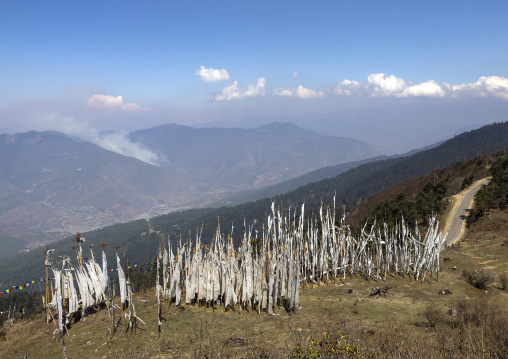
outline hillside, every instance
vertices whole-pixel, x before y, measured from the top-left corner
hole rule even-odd
[[[209,237],[213,236],[217,222],[216,218],[220,215],[222,228],[229,228],[232,221],[241,227],[245,218],[249,222],[262,219],[272,201],[281,205],[281,209],[290,207],[297,208],[305,201],[307,214],[318,210],[322,200],[325,205],[332,205],[332,199],[336,195],[336,204],[339,209],[344,205],[350,209],[355,208],[373,194],[382,189],[409,179],[414,179],[455,164],[459,160],[474,158],[481,153],[490,153],[508,148],[508,122],[489,125],[454,137],[438,146],[409,156],[370,162],[351,169],[334,177],[305,185],[287,193],[231,207],[224,207],[216,209],[193,210],[156,217],[152,218],[150,222],[155,230],[176,235],[181,232],[186,237],[189,230],[193,231],[204,222],[204,231]]]
[[[289,124],[272,124],[252,130],[234,129],[196,129],[184,126],[169,125],[130,134],[134,140],[156,149],[161,159],[161,167],[153,165],[103,149],[85,141],[77,141],[57,131],[32,132],[0,136],[0,250],[0,256],[5,256],[65,237],[79,231],[87,231],[116,223],[154,216],[191,207],[201,207],[222,197],[226,190],[230,191],[271,183],[296,176],[311,169],[355,159],[368,157],[377,153],[367,145],[350,139],[324,136]]]
[[[462,161],[476,157],[482,153],[487,154],[508,148],[508,122],[490,124],[479,129],[458,135],[436,147],[410,156],[368,163],[348,171],[336,177],[304,186],[286,195],[278,197],[286,203],[302,197],[312,206],[317,206],[322,198],[332,198],[335,193],[340,202],[354,205],[365,200],[372,194],[386,187],[408,179],[415,178],[452,165],[458,161]]]
[[[450,248],[442,251],[438,276],[428,276],[424,282],[415,281],[410,274],[390,272],[386,279],[352,275],[333,281],[305,285],[300,290],[300,306],[295,314],[276,307],[274,316],[248,308],[241,311],[230,306],[227,310],[197,304],[176,306],[168,301],[162,305],[162,332],[157,336],[157,315],[153,289],[137,291],[134,298],[138,317],[143,320],[136,331],[128,331],[122,319],[111,339],[107,328],[112,322],[104,308],[73,325],[65,337],[67,355],[74,356],[127,357],[214,357],[219,355],[229,357],[286,357],[292,353],[298,358],[334,348],[356,353],[358,357],[417,357],[434,358],[460,356],[472,358],[503,357],[508,349],[506,334],[508,327],[508,243],[506,238],[508,215],[504,202],[498,202],[499,208],[492,208],[470,224],[464,237]],[[368,202],[376,198],[389,201],[398,190],[408,191],[408,198],[426,183],[439,181],[438,176],[450,178],[450,193],[458,191],[477,176],[484,176],[487,162],[493,162],[495,186],[506,188],[507,161],[503,151],[479,159],[464,161],[414,180],[409,180],[373,195]],[[46,324],[43,315],[34,316],[27,320],[18,316],[14,324],[0,332],[0,355],[13,354],[19,356],[53,357],[62,352],[60,341],[50,340],[55,326]],[[157,234],[150,231],[145,221],[137,221],[128,228],[123,225],[109,227],[107,232],[96,231],[87,236],[94,242],[102,238],[122,238],[132,242],[129,258],[137,251],[149,254],[149,241],[158,242]],[[0,310],[4,312],[11,302],[9,296],[0,298]],[[138,285],[135,274],[145,269],[131,269],[132,281]],[[152,280],[155,269],[148,273]]]
[[[195,128],[172,124],[134,132],[129,135],[130,139],[157,153],[161,157],[160,165],[174,170],[183,176],[206,187],[218,187],[232,189],[259,188],[292,178],[322,167],[365,159],[379,155],[368,144],[345,137],[326,136],[288,123],[274,123],[252,129],[230,128]]]
[[[90,143],[75,141],[60,132],[29,132],[15,135],[0,135],[0,230],[2,251],[1,255],[7,255],[24,248],[27,244],[39,243],[60,238],[78,231],[85,231],[115,223],[129,221],[141,216],[153,215],[163,212],[163,208],[182,208],[189,205],[189,196],[196,197],[198,192],[194,185],[170,170],[150,165],[138,160],[108,151]]]
[[[427,146],[422,149],[415,149],[403,154],[388,156],[378,156],[359,161],[355,161],[337,165],[324,167],[310,172],[298,177],[273,185],[264,187],[259,189],[239,191],[225,197],[219,201],[210,204],[211,207],[226,205],[230,206],[253,201],[267,197],[271,197],[289,192],[306,185],[310,183],[318,182],[325,179],[335,177],[348,170],[370,162],[374,162],[384,160],[410,156],[419,152],[434,148],[440,145],[443,141]]]
[[[298,177],[275,184],[257,189],[240,191],[234,193],[226,196],[219,201],[210,204],[211,207],[218,207],[223,205],[232,206],[247,202],[255,201],[262,198],[271,197],[291,191],[310,183],[318,182],[324,179],[338,176],[340,174],[348,170],[369,162],[377,161],[388,158],[387,156],[377,156],[365,160],[355,161],[333,166],[329,166],[318,169],[305,174]]]
[[[135,331],[128,331],[122,319],[112,339],[108,330],[111,320],[104,308],[73,324],[64,338],[67,357],[134,358],[169,358],[173,357],[284,358],[292,354],[297,358],[306,358],[305,354],[331,349],[342,350],[348,348],[347,354],[355,352],[358,358],[366,357],[387,358],[399,357],[430,358],[455,357],[480,358],[504,358],[508,347],[506,332],[508,325],[508,292],[503,289],[503,274],[508,273],[508,246],[504,237],[507,229],[508,211],[494,210],[490,218],[485,217],[472,225],[461,242],[454,248],[442,252],[440,278],[430,278],[422,283],[393,273],[384,281],[366,280],[360,276],[348,276],[344,280],[304,286],[300,289],[300,307],[294,314],[278,307],[273,316],[263,312],[259,315],[256,310],[224,310],[195,305],[176,305],[163,301],[161,333],[157,335],[157,311],[153,288],[135,293],[134,300],[137,316],[142,320]],[[18,358],[28,357],[49,358],[62,356],[62,342],[53,339],[54,323],[47,325],[43,314],[17,320],[11,326],[0,331],[0,356]],[[469,283],[466,274],[476,270],[494,277],[482,290]],[[8,306],[10,297],[0,298],[0,303]],[[378,294],[380,288],[385,288],[385,292]],[[118,309],[115,314],[118,319],[120,314]]]
[[[416,204],[417,201],[423,194],[431,191],[434,185],[447,182],[444,186],[444,196],[449,197],[458,193],[468,185],[479,179],[483,178],[489,175],[487,167],[487,163],[495,160],[496,154],[485,155],[482,160],[474,159],[458,162],[452,166],[446,167],[415,179],[409,179],[383,189],[377,192],[372,195],[358,207],[353,209],[346,217],[346,223],[356,226],[368,216],[372,218],[375,214],[377,209],[392,201],[399,195],[403,193],[408,200]],[[434,213],[440,215],[447,205],[448,201],[445,197],[442,209],[437,211],[434,207]],[[423,220],[422,215],[420,215],[420,220]]]
[[[283,209],[300,207],[305,201],[305,211],[309,215],[318,211],[322,198],[326,205],[332,205],[333,195],[337,193],[336,201],[338,210],[342,208],[341,204],[351,204],[360,203],[378,190],[401,181],[426,175],[439,168],[445,168],[449,163],[456,164],[457,153],[462,154],[462,158],[475,157],[478,148],[473,144],[480,144],[484,141],[484,153],[497,151],[508,147],[508,123],[500,123],[487,126],[459,135],[435,148],[406,157],[380,161],[366,164],[350,170],[336,177],[305,186],[283,195],[247,203],[233,207],[224,207],[212,209],[195,209],[168,214],[150,219],[150,226],[155,231],[142,238],[140,234],[149,230],[147,221],[139,221],[131,224],[117,225],[93,232],[84,234],[88,243],[106,242],[123,246],[121,252],[126,252],[131,263],[151,262],[161,239],[170,236],[174,240],[180,238],[184,241],[193,236],[198,228],[203,227],[203,242],[208,243],[212,239],[219,219],[223,233],[229,233],[234,223],[233,241],[238,244],[243,228],[244,219],[247,224],[257,222],[255,226],[262,226],[273,200]],[[0,263],[0,267],[2,284],[9,286],[32,277],[39,277],[43,266],[42,251],[11,256]],[[53,244],[59,253],[72,254],[70,238]],[[143,251],[138,251],[139,247],[135,247],[133,240],[142,241]],[[29,270],[22,264],[30,262]],[[132,231],[129,226],[135,227]]]

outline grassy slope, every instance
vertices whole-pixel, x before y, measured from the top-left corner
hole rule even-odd
[[[366,281],[360,277],[347,278],[344,282],[333,282],[313,288],[307,287],[301,289],[301,310],[291,315],[279,309],[274,317],[250,311],[237,312],[185,305],[179,308],[166,303],[163,307],[163,332],[157,337],[155,296],[152,292],[137,294],[134,302],[139,316],[146,324],[142,324],[136,333],[125,334],[122,324],[110,343],[108,331],[109,319],[105,309],[92,315],[84,321],[74,324],[65,338],[68,357],[116,358],[120,356],[128,358],[159,357],[202,357],[208,354],[215,358],[220,352],[222,357],[240,355],[256,356],[265,352],[269,357],[280,356],[296,345],[307,342],[311,337],[321,338],[324,332],[339,328],[348,333],[352,339],[358,337],[360,348],[379,350],[379,340],[389,331],[400,327],[398,337],[411,335],[421,343],[432,343],[438,332],[429,327],[422,313],[429,304],[444,311],[456,305],[459,300],[484,295],[484,291],[474,288],[459,276],[462,270],[474,267],[487,267],[499,274],[508,272],[508,248],[506,234],[508,230],[508,212],[495,211],[490,219],[484,219],[470,228],[461,243],[453,249],[442,253],[442,269],[437,280],[429,278],[422,283],[398,276],[388,278],[386,282]],[[17,322],[6,332],[5,339],[0,342],[0,357],[59,357],[61,353],[61,343],[52,339],[55,324],[46,325],[42,315],[30,320]],[[500,308],[508,308],[508,292],[500,290],[498,282],[489,286],[486,297],[491,297],[498,301]],[[386,298],[369,296],[377,286],[392,285]],[[447,296],[439,295],[439,290],[449,289],[453,293]]]

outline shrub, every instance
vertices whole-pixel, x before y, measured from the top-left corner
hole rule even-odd
[[[486,295],[481,295],[473,298],[459,301],[456,308],[457,314],[450,323],[453,329],[449,331],[443,331],[441,340],[451,356],[455,356],[457,352],[469,358],[505,358],[508,351],[508,314],[502,305],[496,300]]]
[[[485,290],[494,280],[496,276],[495,273],[489,270],[482,269],[478,270],[475,268],[471,270],[465,270],[463,273],[464,278],[473,286],[479,289]]]
[[[501,275],[500,278],[501,289],[504,290],[508,290],[508,277],[505,272],[504,274]]]
[[[428,322],[431,327],[435,327],[437,326],[443,321],[444,315],[441,309],[437,308],[434,304],[429,304],[426,308],[423,314],[425,318]]]
[[[337,330],[337,334],[333,335],[326,333],[320,341],[313,339],[311,341],[306,347],[300,346],[293,348],[289,357],[293,359],[330,358],[362,358],[361,349],[357,346],[352,345],[348,343],[348,337],[343,333]]]
[[[491,306],[489,301],[485,298],[479,298],[475,297],[471,299],[464,299],[459,301],[456,308],[456,314],[455,319],[454,326],[467,326],[471,324],[475,326],[484,326],[490,314],[489,311]]]

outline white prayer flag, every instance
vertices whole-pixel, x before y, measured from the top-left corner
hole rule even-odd
[[[116,254],[117,260],[117,265],[119,282],[121,301],[121,303],[124,303],[126,299],[126,294],[125,277],[124,272],[121,266],[119,257]]]
[[[106,255],[104,251],[103,250],[102,257],[103,262],[102,264],[102,268],[103,276],[107,287],[108,280],[108,276],[107,261]]]
[[[62,302],[62,298],[59,293],[56,296],[58,314],[59,328],[60,332],[63,332],[63,315]]]

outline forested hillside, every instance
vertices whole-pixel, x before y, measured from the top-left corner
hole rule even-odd
[[[411,156],[369,163],[350,170],[338,176],[301,187],[294,191],[281,195],[232,207],[225,207],[209,209],[195,209],[161,216],[150,219],[150,225],[153,232],[141,235],[149,230],[148,222],[140,221],[108,227],[104,229],[84,234],[87,239],[87,244],[104,242],[121,245],[120,253],[125,252],[130,263],[149,261],[154,257],[161,240],[169,236],[173,241],[180,238],[184,241],[194,238],[197,230],[203,230],[203,243],[209,243],[213,237],[219,220],[222,233],[230,233],[234,223],[233,239],[237,244],[243,232],[244,218],[247,225],[262,226],[273,200],[283,210],[299,208],[305,202],[305,210],[308,215],[318,210],[322,200],[325,205],[332,205],[335,193],[338,210],[344,205],[352,208],[366,199],[372,194],[384,188],[411,178],[417,178],[437,170],[486,153],[494,152],[508,148],[508,122],[490,125],[459,135],[435,148],[420,152]],[[14,284],[18,281],[39,277],[43,272],[44,268],[42,251],[37,250],[33,252],[13,256],[0,263],[2,287]],[[72,254],[70,238],[55,244],[56,254],[64,253]],[[113,256],[113,250],[107,248],[108,255]]]
[[[194,210],[160,216],[152,219],[151,223],[156,230],[166,233],[183,233],[186,238],[188,231],[193,231],[205,223],[204,233],[206,238],[211,238],[215,230],[218,216],[220,216],[223,230],[229,230],[232,221],[237,224],[235,228],[241,232],[244,218],[249,222],[263,220],[265,214],[273,201],[283,209],[290,207],[296,208],[305,202],[307,213],[318,210],[323,200],[325,206],[332,205],[333,196],[336,196],[336,204],[338,209],[345,205],[348,211],[355,208],[371,195],[385,188],[409,179],[417,178],[467,160],[485,154],[508,149],[508,122],[485,126],[477,130],[464,133],[453,138],[434,148],[404,157],[371,162],[349,170],[337,176],[303,186],[287,193],[256,201],[246,203],[233,207],[224,207],[216,209]]]
[[[296,200],[303,199],[311,206],[316,207],[322,198],[332,198],[335,192],[339,201],[353,206],[364,200],[381,189],[411,178],[416,178],[436,170],[453,165],[458,161],[462,161],[493,152],[508,149],[508,121],[485,126],[479,129],[458,135],[435,148],[417,153],[411,156],[369,163],[350,170],[336,177],[304,186],[285,195],[277,197],[287,203],[291,203]]]
[[[324,135],[302,128],[290,123],[272,123],[252,129],[230,128],[195,128],[174,124],[164,125],[134,132],[129,135],[131,139],[158,154],[160,158],[159,165],[175,170],[189,180],[202,186],[213,188],[217,187],[235,190],[243,188],[259,188],[286,180],[325,166],[340,164],[369,158],[380,154],[368,144],[348,138]]]
[[[490,210],[497,208],[505,209],[508,204],[508,156],[504,156],[499,156],[494,162],[490,168],[492,179],[488,185],[478,191],[475,197],[475,207],[472,212],[469,219],[469,223],[474,222],[483,216],[490,215]]]
[[[422,149],[414,149],[404,154],[400,154],[389,156],[383,155],[359,161],[350,162],[338,165],[324,167],[295,178],[273,185],[264,187],[259,189],[240,191],[232,194],[217,202],[209,204],[210,206],[235,205],[268,197],[271,197],[289,192],[306,185],[310,183],[318,182],[325,179],[335,177],[346,171],[367,163],[384,160],[410,156],[422,151],[434,148],[445,142],[444,141],[427,146]]]
[[[223,205],[231,206],[247,202],[251,202],[260,199],[274,196],[289,192],[307,184],[320,181],[327,178],[335,177],[348,170],[370,162],[378,161],[391,158],[387,156],[378,156],[364,160],[351,162],[338,165],[324,167],[295,178],[273,185],[267,186],[259,189],[240,191],[232,194],[217,202],[209,204],[212,207],[219,207]],[[390,156],[393,157],[400,157],[398,156]]]
[[[346,218],[346,223],[356,226],[366,221],[371,223],[376,219],[385,221],[390,224],[399,219],[402,214],[412,227],[417,223],[424,226],[429,215],[434,214],[441,215],[447,206],[447,197],[456,194],[470,185],[475,181],[489,176],[489,165],[505,152],[501,151],[480,158],[463,161],[459,161],[452,166],[438,170],[421,177],[404,181],[379,191],[372,195],[358,207],[351,211]]]

